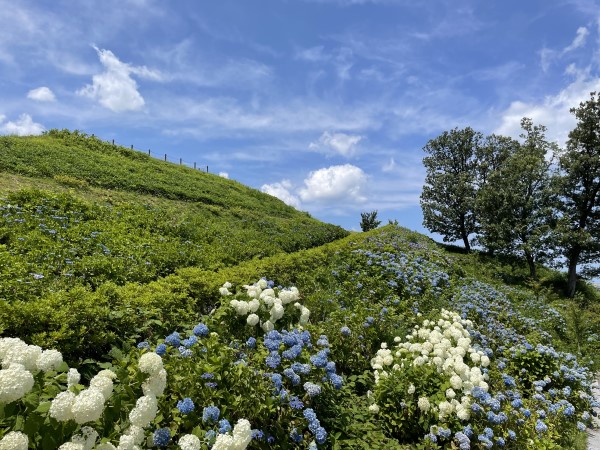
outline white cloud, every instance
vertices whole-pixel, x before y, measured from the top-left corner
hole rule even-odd
[[[219,176],[224,178],[229,179],[229,174],[226,172],[219,172]]]
[[[308,61],[313,62],[320,62],[327,61],[331,59],[330,55],[326,54],[323,46],[317,46],[301,50],[296,53],[296,58],[299,59]]]
[[[302,200],[309,202],[334,203],[339,204],[340,201],[346,201],[350,203],[361,203],[367,200],[364,193],[367,182],[367,176],[361,168],[349,164],[345,164],[321,169],[311,172],[308,177],[304,180],[305,187],[299,190],[299,195]]]
[[[300,205],[300,199],[291,192],[292,185],[289,180],[282,180],[281,182],[277,182],[272,184],[265,184],[261,187],[261,191],[268,194],[278,198],[288,205],[298,209]]]
[[[93,76],[91,85],[87,85],[78,91],[77,94],[98,100],[101,105],[115,112],[131,111],[141,109],[145,103],[144,99],[138,91],[138,87],[136,82],[131,76],[131,74],[154,80],[161,80],[161,74],[145,67],[146,66],[134,67],[129,64],[121,62],[110,50],[99,49],[94,47],[98,54],[101,64],[107,69],[102,73]]]
[[[573,129],[576,123],[574,116],[569,112],[570,108],[578,106],[580,102],[587,100],[591,91],[600,91],[600,78],[590,75],[590,68],[583,70],[577,69],[575,65],[569,65],[565,73],[574,76],[574,80],[567,86],[555,95],[548,96],[538,102],[532,102],[514,101],[502,115],[502,123],[494,132],[514,137],[518,137],[521,132],[520,122],[523,117],[529,117],[537,124],[544,124],[547,128],[547,137],[552,140],[562,145],[566,142],[569,131]]]
[[[576,36],[570,45],[563,50],[563,54],[584,46],[588,35],[589,35],[589,30],[585,27],[579,27],[576,32]]]
[[[26,136],[27,135],[40,135],[44,130],[43,125],[34,122],[30,115],[26,114],[21,114],[21,116],[15,121],[4,122],[6,118],[4,115],[0,115],[0,133],[10,135]]]
[[[396,169],[397,165],[394,158],[392,156],[389,161],[383,165],[382,170],[384,172],[392,172]]]
[[[359,135],[353,135],[342,133],[331,133],[326,131],[321,136],[318,141],[313,142],[309,145],[309,149],[326,153],[332,153],[341,155],[345,157],[351,157],[355,155],[357,151],[357,147],[360,141],[364,139],[364,137]]]
[[[540,56],[540,61],[543,71],[546,72],[553,61],[559,59],[568,53],[584,46],[590,31],[585,27],[579,27],[576,32],[576,35],[571,44],[559,51],[551,49],[545,47],[539,52]]]
[[[54,93],[47,87],[43,86],[38,88],[30,90],[27,95],[27,98],[38,101],[43,102],[52,102],[56,100]]]

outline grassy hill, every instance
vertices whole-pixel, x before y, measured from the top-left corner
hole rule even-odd
[[[580,297],[572,301],[561,295],[561,275],[542,268],[539,282],[527,280],[527,268],[515,261],[463,253],[404,228],[390,225],[367,233],[351,234],[317,221],[267,196],[225,179],[164,163],[75,133],[53,132],[46,136],[27,138],[0,137],[0,335],[62,352],[63,364],[36,355],[35,348],[0,338],[0,358],[6,371],[13,361],[31,368],[35,387],[12,400],[0,371],[0,439],[12,431],[28,434],[30,448],[55,449],[91,425],[106,443],[148,438],[162,448],[234,448],[223,443],[237,420],[249,419],[252,430],[243,431],[243,422],[233,434],[254,449],[326,448],[341,449],[585,448],[584,428],[590,424],[593,403],[590,382],[599,366],[600,326],[597,291],[582,284]],[[78,398],[93,389],[104,389],[97,412],[51,400],[58,396]],[[80,370],[81,382],[66,384],[68,367]],[[148,422],[138,421],[144,405],[157,403],[146,412]],[[183,435],[190,442],[197,438],[198,446],[180,444]],[[166,387],[160,380],[161,368],[166,369]],[[83,154],[94,163],[82,165]],[[110,369],[110,391],[105,376]]]

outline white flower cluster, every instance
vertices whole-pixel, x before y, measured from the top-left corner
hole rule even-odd
[[[81,427],[81,433],[74,435],[71,439],[71,441],[63,444],[59,447],[59,450],[92,450],[95,446],[97,440],[99,436],[97,432],[92,428],[88,426]]]
[[[247,301],[234,299],[230,301],[230,305],[236,312],[240,316],[246,316],[246,321],[248,325],[253,326],[260,325],[265,332],[271,331],[275,328],[274,324],[284,316],[287,305],[294,304],[292,305],[300,311],[299,325],[307,325],[310,315],[310,310],[298,302],[300,295],[296,287],[281,290],[276,293],[274,289],[269,288],[266,280],[262,279],[252,285],[244,285],[248,296],[251,300]],[[232,295],[229,291],[232,283],[226,282],[220,290],[221,295]],[[269,318],[263,321],[257,313],[261,311],[268,312]]]
[[[400,337],[394,338],[397,345],[394,352],[384,344],[371,361],[376,383],[383,377],[389,376],[389,371],[401,370],[409,364],[416,366],[427,365],[435,367],[439,373],[447,377],[451,386],[445,393],[446,399],[437,405],[431,405],[428,397],[419,397],[418,406],[421,411],[426,412],[432,409],[438,413],[440,421],[444,421],[454,413],[460,420],[468,420],[470,416],[471,392],[474,387],[479,387],[484,390],[488,391],[487,376],[481,369],[491,364],[488,356],[472,347],[470,335],[466,328],[473,326],[470,320],[462,320],[457,313],[442,309],[441,317],[437,322],[425,320],[421,326],[415,326],[412,334],[408,335],[404,343]],[[408,395],[414,394],[415,389],[412,384],[407,390]]]
[[[63,363],[62,354],[55,350],[47,350],[43,351],[39,346],[29,345],[17,338],[0,338],[0,361],[2,369],[0,371],[0,403],[9,403],[20,399],[32,389],[34,382],[33,375],[41,370],[45,372],[56,370]]]
[[[4,436],[0,441],[0,450],[27,450],[29,441],[27,435],[24,434],[18,431],[11,431]]]
[[[201,441],[197,436],[190,434],[186,434],[179,439],[178,443],[181,450],[200,450],[201,446]]]
[[[59,421],[64,421],[73,420],[79,424],[96,421],[100,418],[104,409],[105,402],[109,399],[112,394],[113,388],[113,380],[117,377],[111,370],[103,370],[93,377],[88,388],[83,390],[76,395],[69,390],[61,392],[52,400],[50,410],[50,416]],[[71,383],[78,378],[75,373],[70,371],[69,375]]]
[[[245,450],[252,439],[251,426],[248,420],[244,419],[239,419],[233,429],[232,434],[219,434],[211,450]]]

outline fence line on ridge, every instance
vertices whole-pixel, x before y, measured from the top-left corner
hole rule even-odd
[[[206,173],[209,173],[209,166],[200,165],[195,162],[186,161],[181,158],[170,159],[167,153],[156,153],[150,149],[146,150],[135,148],[133,144],[128,146],[126,145],[120,144],[113,139],[109,140],[105,140],[93,134],[91,136],[101,140],[105,142],[110,143],[115,146],[119,146],[143,153],[149,156],[162,161],[186,167],[196,169],[194,170],[204,171],[204,166]]]

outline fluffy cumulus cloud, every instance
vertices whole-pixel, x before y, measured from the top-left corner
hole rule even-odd
[[[6,117],[4,115],[0,115],[0,133],[8,135],[16,135],[20,136],[33,135],[39,135],[44,131],[44,127],[41,124],[34,122],[31,116],[27,114],[22,114],[16,121],[6,121]]]
[[[575,127],[576,121],[574,115],[569,113],[570,108],[577,107],[580,103],[589,99],[590,91],[600,91],[600,78],[592,76],[589,69],[581,70],[571,64],[566,71],[567,75],[573,76],[573,81],[557,94],[548,96],[539,102],[532,102],[514,101],[502,115],[502,121],[495,133],[517,137],[521,132],[520,122],[523,117],[529,117],[537,124],[544,124],[547,128],[547,137],[561,145],[567,141],[569,131]]]
[[[281,182],[277,182],[272,184],[265,184],[261,187],[261,191],[268,194],[278,198],[290,206],[297,208],[300,206],[300,201],[298,197],[291,192],[292,186],[291,182],[288,180],[282,180]]]
[[[109,50],[99,49],[94,47],[105,70],[101,73],[93,76],[92,83],[77,91],[79,95],[98,100],[101,105],[115,112],[133,111],[141,109],[145,103],[144,99],[138,90],[137,82],[132,78],[132,74],[136,75],[142,78],[157,80],[161,80],[161,75],[157,72],[149,69],[144,66],[136,67],[121,61]]]
[[[367,183],[367,176],[364,171],[360,168],[350,164],[346,164],[324,168],[311,172],[308,177],[304,180],[304,187],[298,191],[301,200],[309,202],[330,203],[342,201],[352,203],[361,203],[366,201],[365,191]]]
[[[219,172],[219,174],[218,174],[220,177],[228,179],[229,177],[229,176],[228,172]]]
[[[37,101],[42,102],[52,102],[56,100],[55,96],[51,89],[45,86],[41,86],[43,87],[36,88],[29,91],[27,95],[27,98]]]
[[[317,141],[313,142],[309,145],[309,149],[330,154],[338,154],[345,157],[352,157],[357,153],[358,145],[364,138],[363,136],[340,133],[332,133],[325,131]]]

